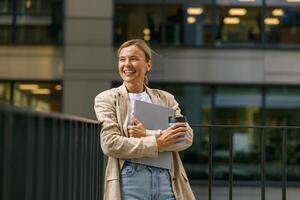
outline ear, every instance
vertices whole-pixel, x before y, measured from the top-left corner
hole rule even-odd
[[[147,68],[147,72],[149,72],[150,71],[152,66],[150,61],[149,63],[148,61],[147,66],[148,64]]]

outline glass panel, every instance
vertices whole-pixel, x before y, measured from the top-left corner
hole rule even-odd
[[[49,111],[53,111],[60,112],[61,110],[61,103],[62,87],[60,83],[51,83],[31,82],[27,82],[21,83],[19,82],[15,84],[14,89],[14,105],[32,109],[35,110],[48,112]]]
[[[267,117],[267,124],[270,125],[283,125],[296,126],[300,124],[300,90],[299,88],[287,87],[272,87],[274,88],[269,88],[267,91],[266,101]]]
[[[161,5],[159,1],[153,1],[155,2],[140,5],[138,4],[116,4],[114,14],[115,12],[115,21],[114,28],[115,42],[119,44],[129,39],[138,38],[143,39],[150,42],[150,44],[157,44],[161,43],[161,30],[162,28]]]
[[[267,119],[267,125],[272,125],[276,126],[283,125],[295,126],[299,126],[300,122],[300,89],[291,87],[271,87],[267,89],[266,103]],[[268,171],[268,178],[272,180],[280,180],[280,177],[276,174],[279,174],[281,169],[281,143],[282,139],[280,130],[268,130],[267,135],[267,147],[268,163],[271,165]],[[288,176],[290,180],[300,180],[300,169],[295,166],[300,166],[300,155],[295,152],[299,152],[300,146],[299,130],[290,130],[288,136]]]
[[[300,15],[300,2],[293,1],[279,0],[266,0],[266,4],[267,6],[266,10],[265,27],[266,37],[266,41],[271,44],[300,44],[300,19],[299,21]]]
[[[10,43],[12,40],[12,36],[11,38],[12,32],[12,1],[6,0],[0,0],[0,44]]]
[[[58,43],[62,43],[62,23],[63,19],[62,8],[62,0],[25,0],[19,0],[18,4],[16,24],[16,43],[26,43],[41,44]]]
[[[211,6],[212,2],[209,0],[198,2],[200,1],[190,1],[182,3],[182,1],[169,0],[167,8],[166,36],[166,40],[167,44],[174,45],[178,45],[183,44],[195,46],[200,46],[212,43],[213,39],[212,30],[212,10]]]
[[[12,1],[10,0],[0,0],[0,13],[1,15],[6,14],[11,14],[12,12]]]
[[[235,164],[233,170],[234,179],[241,180],[253,180],[258,179],[259,175],[258,168],[259,170],[259,137],[258,130],[254,129],[236,128],[218,128],[215,132],[215,154],[214,158],[216,163],[215,179],[224,180],[228,180],[229,170],[229,147],[230,131],[233,135],[233,142],[234,162]],[[225,86],[223,87],[217,87],[215,97],[215,120],[216,124],[229,125],[256,125],[261,123],[261,112],[262,100],[261,91],[259,88],[250,86]],[[251,162],[244,160],[247,158],[252,160]]]
[[[0,102],[5,103],[10,103],[10,84],[6,82],[0,82]]]
[[[232,87],[228,86],[229,87],[217,87],[216,92],[216,100],[215,104],[216,108],[216,124],[226,124],[231,125],[235,124],[239,125],[243,124],[244,125],[256,125],[261,123],[261,110],[262,100],[261,91],[258,87],[244,86],[246,87],[240,86],[236,86]]]
[[[218,27],[218,32],[216,36],[216,40],[217,44],[220,43],[226,44],[227,43],[239,43],[252,44],[260,42],[261,33],[260,26],[260,21],[262,1],[261,0],[253,1],[229,1],[217,0],[217,21],[216,23]]]

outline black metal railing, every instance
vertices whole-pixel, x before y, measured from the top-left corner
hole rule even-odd
[[[191,127],[194,128],[201,128],[208,129],[209,133],[209,141],[208,170],[208,199],[211,200],[212,198],[212,192],[214,177],[213,179],[214,169],[215,162],[214,164],[215,139],[218,135],[217,129],[227,130],[229,134],[229,173],[228,178],[229,200],[233,200],[233,167],[234,163],[233,146],[233,137],[234,133],[228,130],[237,128],[244,129],[254,129],[259,130],[260,142],[260,182],[261,200],[266,200],[266,138],[266,130],[279,130],[281,134],[281,144],[277,144],[282,147],[281,148],[281,182],[282,197],[280,198],[283,200],[287,200],[287,195],[286,191],[287,187],[287,142],[288,130],[295,130],[300,131],[300,126],[258,126],[236,125],[208,125],[192,124]]]
[[[12,107],[5,107],[0,105],[0,189],[0,195],[2,200],[17,200],[21,199],[28,200],[75,200],[102,199],[103,185],[103,165],[104,159],[99,144],[100,140],[99,136],[100,126],[98,122],[81,118],[68,116],[59,114],[49,114],[30,111]],[[233,200],[234,170],[233,172],[234,160],[234,152],[233,143],[234,133],[230,129],[251,129],[259,131],[260,149],[260,177],[261,199],[266,200],[266,130],[279,130],[281,139],[280,143],[281,149],[281,178],[280,182],[282,191],[282,200],[286,200],[287,178],[287,138],[290,130],[295,130],[300,131],[300,127],[292,126],[254,126],[232,125],[209,125],[191,124],[193,128],[202,128],[208,130],[209,141],[208,148],[208,199],[212,200],[212,189],[214,185],[214,167],[216,164],[214,160],[215,146],[215,139],[220,136],[220,130],[227,130],[229,139],[229,169],[228,180],[229,200]]]
[[[25,110],[13,107],[5,107],[0,105],[0,158],[1,162],[0,167],[0,196],[2,200],[73,200],[102,199],[103,163],[103,155],[100,148],[99,137],[100,126],[98,122],[81,118],[57,114],[48,114]]]

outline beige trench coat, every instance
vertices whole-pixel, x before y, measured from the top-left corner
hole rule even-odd
[[[108,161],[105,174],[104,187],[104,200],[121,200],[119,174],[126,159],[145,157],[156,157],[158,154],[158,149],[155,136],[149,136],[141,138],[129,138],[127,131],[129,102],[127,89],[124,84],[117,88],[110,89],[103,92],[96,96],[95,101],[95,110],[98,120],[102,123],[101,136],[101,146],[104,154],[108,156]],[[185,171],[178,153],[178,151],[187,149],[193,143],[188,143],[184,144],[176,144],[166,149],[160,151],[172,151],[173,158],[170,173],[172,181],[172,187],[176,200],[191,200],[195,199],[194,195],[192,191]],[[161,90],[146,88],[146,90],[154,104],[171,107],[175,110],[176,116],[181,115],[179,107],[173,95]],[[193,131],[187,136],[192,140],[193,138]]]

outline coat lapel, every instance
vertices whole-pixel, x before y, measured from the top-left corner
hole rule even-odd
[[[119,116],[120,122],[123,122],[122,127],[126,136],[128,136],[127,128],[129,117],[129,99],[127,90],[124,84],[119,87],[118,88],[118,104],[117,109],[119,109]]]
[[[168,106],[165,103],[167,102],[163,101],[162,102],[162,98],[159,92],[156,91],[158,90],[154,90],[150,88],[146,87],[146,90],[150,97],[153,104],[159,105],[162,106]]]
[[[164,105],[161,103],[163,103],[160,98],[159,93],[154,90],[147,87],[146,86],[146,91],[149,95],[153,104],[160,105]]]

